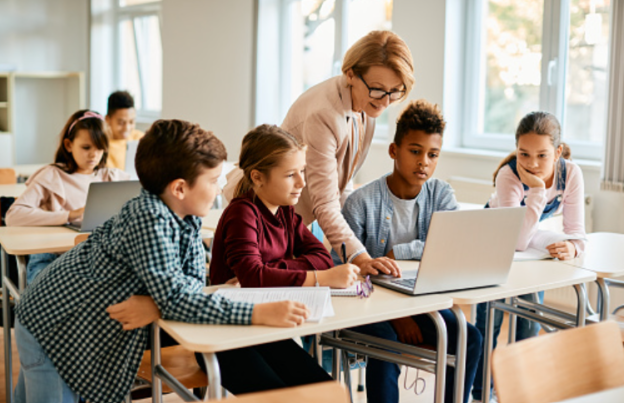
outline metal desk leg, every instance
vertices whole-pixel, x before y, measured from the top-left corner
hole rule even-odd
[[[483,377],[482,402],[490,402],[491,369],[490,356],[493,349],[493,340],[494,318],[495,310],[492,305],[492,301],[488,301],[486,311],[486,332],[484,340],[483,361],[484,362],[483,369]]]
[[[447,347],[447,332],[446,325],[438,311],[426,314],[433,320],[436,327],[437,334],[436,369],[436,382],[435,397],[434,399],[435,403],[440,403],[444,402],[444,396],[446,379]]]
[[[209,389],[208,390],[208,395],[209,399],[222,399],[222,394],[221,381],[220,370],[217,358],[216,353],[202,353],[205,363],[208,380]]]
[[[609,312],[609,302],[610,297],[608,287],[604,279],[599,277],[596,281],[597,284],[601,302],[600,307],[600,320],[603,321],[607,319]]]
[[[340,351],[339,349],[334,347],[333,349],[332,366],[332,376],[334,380],[340,381]],[[333,335],[334,338],[338,338],[339,331],[335,331],[334,330]]]
[[[459,306],[454,305],[451,309],[456,318],[458,325],[458,331],[456,351],[454,390],[454,399],[455,403],[462,403],[464,394],[465,382],[465,372],[467,348],[467,324],[465,316]]]
[[[152,325],[151,340],[152,338],[151,347],[151,358],[152,380],[152,395],[153,403],[162,403],[162,381],[157,375],[157,366],[161,366],[161,356],[160,333],[160,329],[157,323],[155,321]]]
[[[9,290],[6,283],[6,279],[8,278],[8,255],[2,246],[1,251],[1,258],[2,292],[3,325],[4,341],[4,353],[5,385],[5,401],[8,403],[12,403],[12,393],[13,389],[12,376],[12,347],[10,320],[10,305]]]
[[[586,320],[586,306],[588,302],[588,298],[587,296],[586,289],[583,284],[576,284],[574,286],[577,296],[578,303],[577,308],[577,324],[576,322],[577,327],[585,326]],[[608,298],[608,290],[605,284],[605,289],[607,293],[606,297]],[[603,306],[605,306],[604,301],[603,302]],[[608,307],[608,303],[606,306]]]
[[[508,343],[511,344],[511,343],[515,343],[516,339],[517,327],[517,317],[515,314],[509,313],[509,328]],[[510,297],[510,303],[512,306],[517,307],[516,300],[515,302],[516,297],[512,297],[511,299]]]

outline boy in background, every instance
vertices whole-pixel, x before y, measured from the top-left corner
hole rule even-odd
[[[116,91],[109,96],[108,101],[107,114],[105,118],[106,122],[110,129],[109,150],[107,166],[110,168],[117,168],[125,171],[125,163],[127,146],[127,142],[140,140],[144,135],[144,133],[135,129],[136,117],[136,112],[134,106],[134,100],[128,91]]]

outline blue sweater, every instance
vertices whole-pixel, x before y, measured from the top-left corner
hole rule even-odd
[[[389,175],[388,173],[380,178],[354,191],[348,198],[343,206],[342,213],[356,236],[364,245],[368,253],[374,258],[385,256],[389,253],[388,244],[394,207],[390,195],[386,180]],[[448,183],[438,179],[429,179],[423,186],[416,198],[419,211],[417,222],[417,230],[418,238],[408,243],[393,246],[394,257],[398,260],[421,259],[432,214],[436,211],[446,211],[458,209],[458,204],[455,198],[453,190]],[[332,255],[336,264],[340,264],[343,262],[333,250]]]

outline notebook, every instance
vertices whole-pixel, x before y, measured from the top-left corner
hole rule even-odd
[[[587,240],[582,234],[568,234],[544,230],[538,230],[533,236],[526,250],[519,252],[515,252],[514,257],[514,261],[539,260],[553,258],[548,251],[546,247],[554,243],[577,239],[580,240]]]
[[[82,221],[66,224],[66,227],[81,232],[90,232],[120,211],[122,207],[126,202],[140,194],[141,186],[139,181],[119,181],[115,182],[94,182],[90,184]]]
[[[130,140],[132,141],[127,141],[126,150],[125,167],[124,171],[130,175],[130,179],[135,180],[139,180],[136,172],[135,163],[135,158],[139,141],[137,140]]]
[[[417,295],[475,288],[498,285],[506,282],[513,260],[515,249],[527,207],[495,208],[476,210],[464,210],[437,212],[433,213],[421,261],[397,261],[403,273],[400,279],[386,274],[370,277],[373,283],[410,295]]]

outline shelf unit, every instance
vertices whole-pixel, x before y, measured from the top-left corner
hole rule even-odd
[[[86,103],[84,77],[83,72],[0,72],[0,167],[22,164],[44,164],[51,163],[59,140],[58,136],[68,117],[77,110],[85,108]]]

